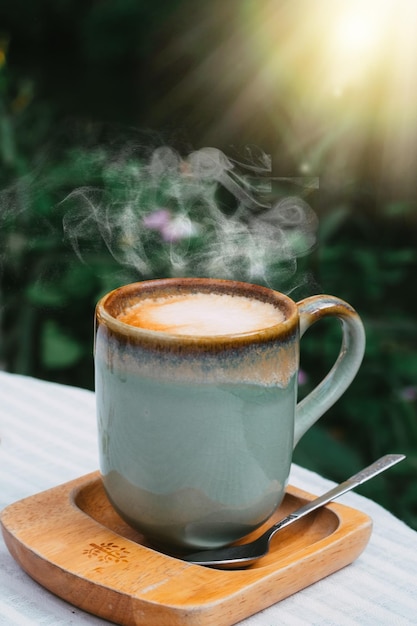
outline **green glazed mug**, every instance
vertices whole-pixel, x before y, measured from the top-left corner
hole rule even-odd
[[[287,296],[265,287],[234,281],[198,278],[176,278],[140,282],[120,287],[102,298],[96,308],[95,348],[96,395],[101,475],[108,498],[122,518],[145,535],[152,544],[173,552],[220,547],[245,536],[267,520],[282,500],[288,480],[294,447],[304,433],[345,391],[358,371],[365,348],[364,330],[359,316],[349,304],[333,296],[316,295],[296,303]],[[338,358],[327,376],[307,397],[297,404],[297,386],[300,338],[311,325],[325,317],[337,317],[342,323],[342,344]]]

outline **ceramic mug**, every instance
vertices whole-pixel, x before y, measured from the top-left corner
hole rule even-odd
[[[360,317],[349,304],[333,296],[315,295],[296,303],[287,296],[262,286],[226,280],[180,278],[146,281],[127,285],[113,291],[101,299],[96,308],[95,349],[96,394],[101,475],[108,498],[121,517],[145,535],[151,543],[171,551],[206,549],[222,546],[243,537],[266,521],[281,502],[288,479],[294,446],[307,430],[345,391],[359,369],[365,346],[365,336]],[[342,344],[338,359],[324,380],[297,405],[297,386],[300,336],[316,321],[326,317],[337,317],[342,323]]]

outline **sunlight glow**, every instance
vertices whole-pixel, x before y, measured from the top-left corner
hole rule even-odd
[[[345,48],[347,52],[362,52],[372,48],[374,42],[377,37],[378,33],[375,22],[371,20],[371,16],[367,16],[351,14],[344,17],[336,27],[336,38],[341,48]]]
[[[186,59],[190,69],[181,80],[173,84],[169,99],[181,110],[186,111],[189,125],[200,125],[200,108],[204,106],[211,115],[203,141],[210,145],[223,145],[241,136],[268,148],[274,162],[280,166],[280,155],[286,154],[285,163],[303,173],[316,174],[325,168],[332,180],[347,178],[347,170],[366,167],[384,172],[384,177],[392,177],[394,186],[408,185],[414,189],[417,158],[417,0],[251,0],[233,3],[217,1],[213,11],[213,3],[202,3],[186,38],[176,38],[172,48],[165,49],[161,62],[169,67],[173,59]],[[200,107],[189,107],[197,96]],[[159,114],[163,120],[164,103]],[[199,62],[193,50],[199,51]]]
[[[363,80],[374,64],[378,63],[379,58],[384,49],[389,31],[390,22],[389,18],[393,5],[385,0],[365,0],[361,2],[355,1],[339,3],[338,10],[332,18],[329,30],[329,36],[323,39],[323,51],[329,62],[329,71],[335,95],[339,96],[345,88],[359,81]]]
[[[385,159],[397,180],[410,178],[417,159],[417,0],[314,0],[314,11],[308,9],[311,5],[298,0],[287,4],[285,8],[274,0],[264,0],[250,16],[255,35],[253,41],[263,55],[264,65],[259,75],[261,81],[251,83],[267,98],[286,104],[280,96],[285,88],[287,113],[293,121],[294,135],[288,142],[297,152],[308,156],[300,162],[300,169],[313,168],[343,138],[343,148],[336,156],[334,163],[340,158],[341,170],[348,154],[356,151],[359,159],[367,138],[383,147],[377,157],[381,163]],[[319,148],[316,140],[323,127],[323,140]],[[314,146],[312,154],[308,155],[308,145]],[[295,148],[294,134],[300,144]],[[292,117],[292,110],[297,111],[297,118]],[[282,132],[282,124],[277,128]]]

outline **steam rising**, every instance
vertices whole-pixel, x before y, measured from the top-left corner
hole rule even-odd
[[[317,222],[315,214],[304,198],[312,190],[318,187],[317,179],[288,179],[271,177],[271,161],[267,155],[251,153],[245,163],[229,159],[217,148],[203,148],[183,157],[170,147],[163,146],[154,150],[145,161],[128,151],[107,162],[103,170],[104,185],[99,188],[83,187],[71,192],[64,201],[65,211],[63,222],[65,235],[79,258],[84,261],[87,242],[100,238],[119,265],[133,269],[138,280],[160,275],[181,276],[192,275],[239,279],[268,284],[280,289],[296,272],[297,260],[311,251],[315,243]]]

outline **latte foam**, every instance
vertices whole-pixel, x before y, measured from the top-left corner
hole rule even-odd
[[[283,313],[271,303],[241,296],[233,296],[228,294],[208,293],[193,293],[140,300],[118,315],[118,320],[130,325],[150,330],[190,336],[208,336],[237,334],[251,332],[273,326],[283,321],[284,317]]]

